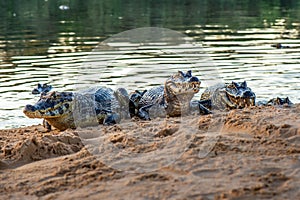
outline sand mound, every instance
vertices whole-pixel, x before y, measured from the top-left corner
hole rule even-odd
[[[63,132],[53,131],[49,133],[45,133],[42,127],[38,126],[33,126],[31,127],[18,129],[6,130],[1,130],[1,151],[2,167],[14,167],[18,166],[35,161],[65,155],[71,154],[79,151],[83,146],[79,137],[70,132]]]
[[[113,126],[61,131],[44,132],[42,126],[35,126],[18,129],[0,130],[1,155],[0,169],[0,199],[10,198],[75,199],[89,198],[94,199],[139,199],[143,198],[152,199],[258,199],[297,199],[300,195],[299,187],[300,181],[300,103],[292,107],[256,107],[226,112],[219,112],[206,116],[189,116],[181,118],[155,119],[149,122],[129,121]]]

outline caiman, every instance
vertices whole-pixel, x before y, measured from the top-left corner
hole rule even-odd
[[[123,88],[120,88],[115,91],[109,88],[103,87],[96,87],[76,92],[59,92],[55,91],[41,94],[40,98],[36,104],[32,105],[26,105],[23,111],[26,116],[30,118],[42,118],[50,125],[60,130],[64,130],[68,128],[74,129],[78,127],[84,127],[99,124],[108,125],[118,123],[123,118],[129,118],[129,114],[128,109],[129,99],[127,91]],[[47,130],[51,128],[46,125]]]
[[[175,117],[185,115],[196,109],[202,113],[207,114],[211,112],[196,101],[191,101],[195,94],[199,92],[201,82],[196,76],[192,76],[191,70],[188,70],[186,73],[179,71],[167,78],[164,84],[160,86],[154,87],[148,90],[141,95],[140,94],[140,99],[137,105],[138,113],[137,111],[137,116],[142,119],[149,120],[151,114],[151,117],[161,117],[166,116]]]

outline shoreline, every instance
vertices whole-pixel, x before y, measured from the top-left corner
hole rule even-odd
[[[254,107],[223,112],[216,112],[212,115],[202,116],[190,116],[179,118],[157,119],[150,121],[127,121],[120,124],[101,128],[103,137],[99,146],[91,148],[91,143],[85,143],[95,138],[99,127],[80,130],[53,131],[47,132],[40,124],[22,128],[4,129],[0,130],[0,143],[1,147],[0,158],[0,198],[44,199],[99,198],[117,199],[132,198],[187,199],[191,198],[216,199],[248,198],[253,199],[269,198],[278,199],[288,198],[292,199],[300,196],[299,186],[300,180],[300,103],[290,107]],[[115,160],[120,156],[125,156],[122,151],[129,152],[138,157],[127,157],[131,159]],[[153,151],[156,157],[149,157]],[[121,151],[114,152],[111,147]]]

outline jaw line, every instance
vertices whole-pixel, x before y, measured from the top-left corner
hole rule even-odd
[[[227,94],[229,98],[230,102],[231,102],[237,106],[237,107],[242,108],[251,106],[255,105],[255,97],[249,97],[245,98],[239,97],[234,97],[233,95]]]
[[[173,84],[168,87],[171,92],[175,95],[191,94],[195,94],[199,92],[200,90],[200,84],[202,83],[194,82],[188,82],[178,83],[174,82]],[[195,89],[194,85],[198,85],[197,89],[196,87]],[[182,89],[179,88],[184,88]],[[196,88],[196,92],[195,90]],[[181,90],[183,91],[180,91]]]
[[[33,112],[25,110],[23,110],[23,112],[27,117],[32,118],[38,118],[42,119],[42,118],[46,119],[62,117],[64,115],[68,113],[66,112],[70,110],[68,109],[69,110],[64,110],[64,113],[62,114],[58,114],[57,116],[57,113],[53,116],[48,113],[52,112],[54,113],[56,109],[50,109],[52,108],[46,110],[40,111],[42,110],[37,110]]]

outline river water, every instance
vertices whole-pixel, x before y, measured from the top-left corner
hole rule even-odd
[[[248,84],[256,94],[258,100],[287,96],[295,103],[300,103],[300,42],[299,38],[300,24],[300,4],[296,1],[267,1],[252,3],[255,1],[224,1],[220,0],[204,1],[165,1],[159,4],[152,1],[102,1],[90,0],[83,2],[79,1],[46,1],[32,0],[24,2],[2,0],[1,4],[0,41],[0,129],[24,126],[41,123],[41,119],[27,119],[22,112],[23,106],[36,102],[39,97],[31,94],[31,90],[39,83],[49,83],[58,91],[71,91],[91,86],[125,87],[130,91],[137,89],[146,89],[152,86],[162,84],[166,77],[178,70],[190,70],[202,80],[202,93],[207,86],[217,82],[240,81],[246,80]],[[281,43],[284,48],[277,48],[273,45]]]

